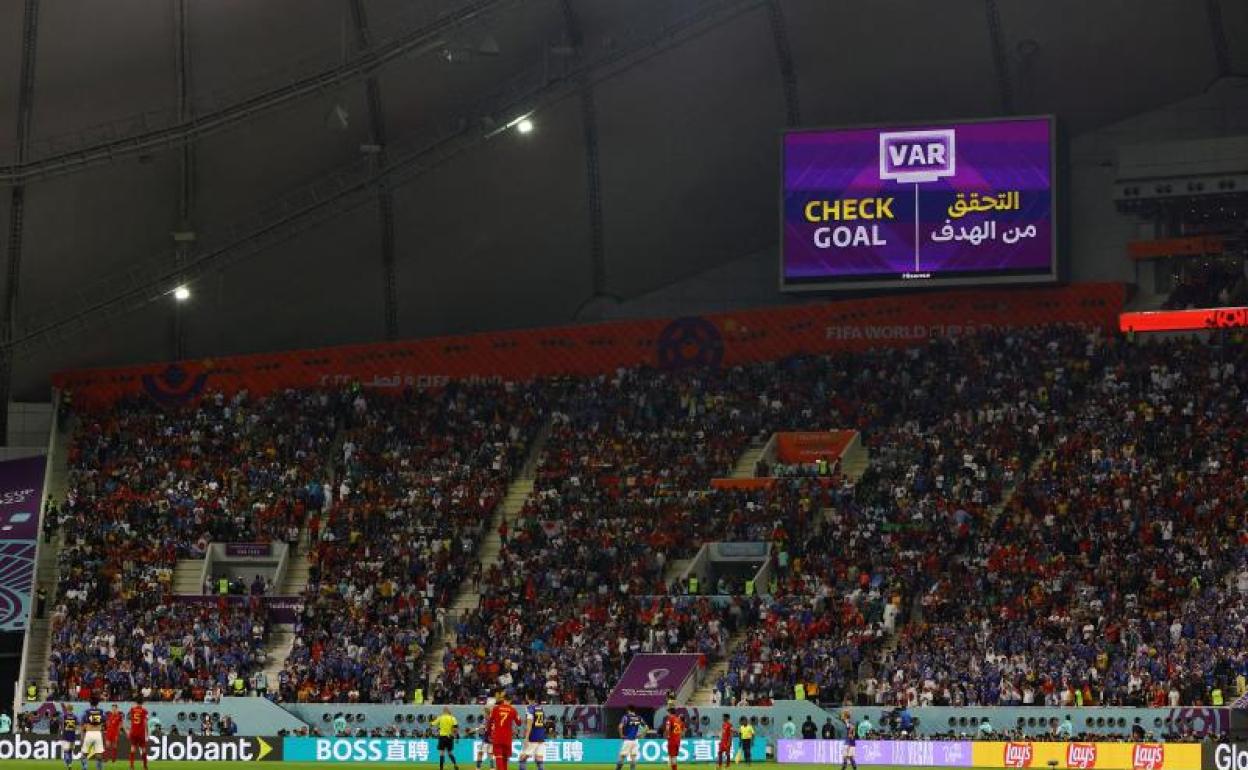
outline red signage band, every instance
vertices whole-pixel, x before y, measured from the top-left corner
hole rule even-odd
[[[1123,333],[1142,332],[1193,331],[1226,328],[1238,328],[1248,326],[1248,307],[1227,307],[1224,308],[1163,311],[1132,312],[1122,313],[1119,318],[1119,328]]]
[[[283,389],[329,387],[352,383],[382,392],[437,387],[451,380],[493,379],[519,381],[548,376],[597,375],[625,367],[647,366],[669,369],[727,366],[777,360],[788,356],[923,345],[935,338],[954,337],[987,329],[1016,328],[1061,323],[1112,330],[1125,301],[1125,286],[1119,283],[1092,283],[1038,288],[956,290],[806,304],[677,318],[610,322],[598,324],[468,335],[57,373],[52,379],[57,388],[71,390],[74,404],[107,405],[120,398],[144,395],[164,404],[191,403],[204,393],[249,391],[255,397]]]

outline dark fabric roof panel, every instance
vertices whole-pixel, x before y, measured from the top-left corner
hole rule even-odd
[[[502,134],[459,159],[395,191],[400,331],[406,337],[569,322],[579,304],[590,296],[591,281],[582,134],[578,101],[568,100],[533,117],[537,128],[525,137],[513,131]]]

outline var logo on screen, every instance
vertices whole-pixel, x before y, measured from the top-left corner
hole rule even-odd
[[[899,132],[884,132],[879,135],[880,159],[880,180],[893,180],[900,183],[915,183],[932,182],[944,177],[954,176],[956,172],[955,159],[956,132],[952,129]]]

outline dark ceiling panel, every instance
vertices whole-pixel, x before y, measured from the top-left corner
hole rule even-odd
[[[290,80],[293,75],[340,62],[352,44],[348,0],[200,0],[189,3],[188,33],[192,55],[192,88],[199,100],[211,102],[216,95],[252,93],[261,88]]]
[[[793,0],[782,4],[795,62],[804,121],[807,125],[830,126],[895,121],[984,116],[999,113],[999,100],[983,0],[878,0],[868,3],[829,2],[825,0]]]
[[[1104,0],[1050,0],[1041,4],[1027,0],[998,0],[1022,111],[1036,113],[1056,112],[1076,132],[1115,122],[1123,117],[1168,103],[1201,90],[1210,83],[1216,72],[1216,61],[1203,2],[1192,0]]]
[[[1242,0],[1221,0],[1220,6],[1224,29],[1228,44],[1233,72],[1243,77],[1248,77],[1248,4]]]
[[[625,296],[641,293],[751,251],[774,238],[777,193],[778,139],[785,118],[780,81],[766,13],[754,10],[678,48],[666,52],[596,88],[601,141],[608,291]]]
[[[633,35],[662,26],[662,22],[687,14],[700,5],[706,5],[706,0],[631,0],[625,3],[614,0],[571,0],[581,26],[586,51],[590,53],[603,48],[613,41],[623,40]]]
[[[166,0],[113,0],[93,3],[40,3],[36,79],[32,132],[37,139],[66,137],[73,146],[73,134],[110,122],[128,119],[147,111],[172,107],[175,100],[173,16],[171,3]],[[20,44],[12,49],[15,62],[20,56]],[[4,4],[21,8],[21,2],[9,2]]]
[[[568,100],[535,116],[536,129],[526,137],[511,131],[395,192],[400,334],[407,337],[569,322],[578,305],[590,296],[591,272],[587,228],[582,130],[577,100]]]
[[[67,310],[78,306],[84,293],[99,299],[98,282],[149,261],[173,247],[171,236],[177,208],[172,193],[176,186],[176,166],[171,156],[162,156],[146,163],[130,162],[100,168],[35,184],[27,187],[21,286],[20,315],[27,316],[36,311],[42,314],[53,308]]]
[[[381,71],[379,81],[387,115],[387,130],[392,141],[414,136],[439,137],[460,117],[479,118],[479,106],[492,100],[518,77],[528,84],[541,83],[548,72],[558,72],[564,61],[553,57],[547,51],[562,39],[562,20],[556,0],[531,0],[509,6],[486,21],[452,37],[446,52],[405,59],[391,64]]]
[[[21,46],[21,35],[23,19],[23,4],[15,2],[0,3],[0,116],[5,116],[0,119],[0,156],[8,159],[13,157],[13,146],[15,141],[16,119],[12,117],[17,106],[20,74]],[[8,196],[0,196],[6,200]]]
[[[186,354],[193,357],[221,354],[240,354],[377,340],[384,336],[377,206],[371,201],[366,205],[303,233],[268,252],[232,263],[229,267],[192,284],[192,298],[185,306]]]
[[[368,141],[368,115],[361,83],[351,86],[267,115],[261,124],[206,138],[196,144],[197,171],[195,222],[201,228],[217,227],[251,213],[256,206],[263,206],[364,158],[359,148]],[[345,128],[340,121],[340,116],[346,119]]]

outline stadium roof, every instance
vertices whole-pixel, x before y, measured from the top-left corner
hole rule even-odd
[[[253,0],[52,2],[0,3],[0,105],[0,196],[22,188],[21,257],[14,315],[15,397],[40,397],[52,369],[222,354],[568,322],[595,296],[632,297],[770,246],[775,238],[777,135],[787,124],[825,125],[1055,112],[1077,133],[1201,92],[1219,77],[1248,71],[1248,3],[1211,0],[778,0]],[[0,206],[0,229],[10,241],[13,206]],[[24,6],[38,8],[37,24],[24,26]],[[171,291],[185,282],[190,300],[176,303]],[[511,130],[526,115],[534,131]]]

